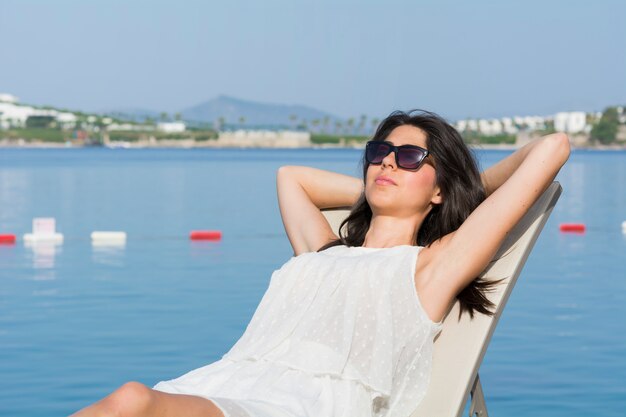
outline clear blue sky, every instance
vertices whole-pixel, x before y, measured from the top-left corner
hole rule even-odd
[[[54,1],[0,0],[0,91],[18,95],[24,103],[59,105],[73,109],[96,110],[136,107],[173,112],[222,94],[264,102],[308,105],[342,116],[384,116],[394,109],[426,108],[450,118],[545,114],[568,110],[600,110],[610,104],[626,104],[626,1],[618,1],[408,1],[277,0],[183,1],[58,0]]]

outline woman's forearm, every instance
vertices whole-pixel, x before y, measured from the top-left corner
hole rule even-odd
[[[361,179],[329,171],[303,166],[282,166],[278,172],[278,182],[293,182],[299,185],[305,192],[313,204],[320,209],[351,206],[356,202],[363,190],[363,183]]]
[[[531,150],[545,141],[555,137],[555,135],[565,135],[562,133],[555,133],[555,134],[544,136],[533,141],[525,145],[510,155],[484,171],[481,175],[482,182],[487,196],[491,194],[503,184],[515,171],[526,157]]]

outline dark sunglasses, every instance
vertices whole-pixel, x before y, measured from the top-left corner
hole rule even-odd
[[[408,145],[394,146],[391,142],[375,141],[369,141],[366,143],[365,158],[368,163],[376,165],[381,164],[384,158],[392,152],[395,152],[395,160],[398,167],[408,170],[417,170],[423,161],[429,154],[428,150],[418,146],[412,145]]]

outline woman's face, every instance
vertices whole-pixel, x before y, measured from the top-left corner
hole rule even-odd
[[[365,191],[366,198],[374,214],[383,215],[392,215],[400,217],[412,216],[427,209],[430,203],[441,204],[441,199],[436,181],[435,169],[432,164],[431,157],[426,158],[415,172],[396,167],[395,153],[392,152],[383,159],[382,164],[376,165],[370,164],[366,172]],[[394,129],[385,140],[397,146],[408,144],[422,147],[427,149],[426,138],[424,131],[412,125],[403,125]]]

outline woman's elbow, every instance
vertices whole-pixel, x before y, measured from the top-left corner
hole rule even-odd
[[[276,184],[279,190],[280,190],[281,186],[281,184],[283,184],[285,180],[288,176],[289,166],[280,166],[276,171]]]
[[[300,183],[302,178],[301,167],[292,165],[285,165],[278,168],[276,172],[276,182],[279,188],[281,184],[287,184],[295,182]]]
[[[571,147],[569,138],[567,134],[563,132],[559,132],[549,135],[545,138],[552,148],[552,153],[556,159],[557,158],[564,164],[568,159],[570,155],[571,151]]]
[[[283,165],[285,166],[281,166],[277,169],[276,174],[277,179],[287,177],[294,174],[292,172],[294,167],[289,165]]]

